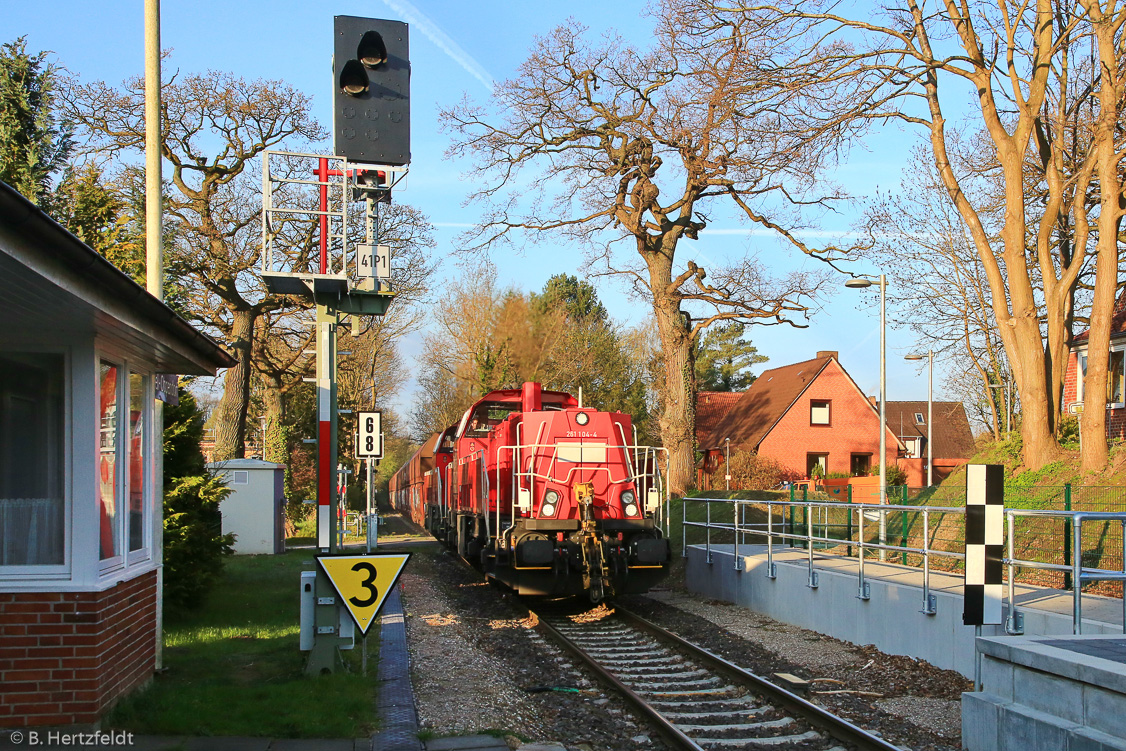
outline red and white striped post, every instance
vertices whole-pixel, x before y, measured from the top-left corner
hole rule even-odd
[[[316,360],[316,376],[318,421],[317,444],[318,457],[317,466],[317,547],[323,552],[335,553],[338,547],[332,511],[336,505],[337,430],[336,389],[336,314],[323,305],[317,305]]]

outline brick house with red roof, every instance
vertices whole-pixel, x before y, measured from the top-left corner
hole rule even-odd
[[[819,352],[817,358],[765,371],[699,441],[699,449],[705,453],[703,472],[713,472],[723,461],[728,438],[730,451],[750,451],[777,462],[806,478],[818,464],[824,474],[841,473],[858,476],[874,473],[879,464],[879,411],[874,399],[867,397],[839,362],[836,351]],[[908,473],[908,485],[926,485],[926,402],[887,402],[887,406],[885,461],[888,467],[899,465]],[[937,480],[965,462],[973,453],[973,441],[969,423],[961,402],[934,402],[935,476]],[[923,415],[921,425],[915,414]]]
[[[700,449],[705,452],[705,472],[721,464],[728,439],[731,451],[750,451],[772,459],[808,478],[815,464],[825,473],[865,474],[879,463],[879,417],[877,409],[839,363],[836,352],[820,352],[814,359],[764,371],[701,442]],[[889,428],[886,440],[886,463],[892,466],[904,447]]]
[[[1107,438],[1126,439],[1126,289],[1116,300],[1111,323],[1110,348],[1110,359],[1108,363],[1107,401]],[[1082,405],[1088,340],[1088,332],[1084,331],[1073,338],[1070,347],[1069,361],[1065,377],[1062,413],[1074,413],[1078,405]]]
[[[695,432],[697,445],[702,446],[705,440],[745,392],[721,392],[703,391],[697,393],[697,398]]]
[[[933,425],[927,426],[928,401],[887,401],[886,406],[886,419],[889,427],[904,445],[904,454],[896,461],[907,473],[907,485],[913,487],[926,487],[927,440],[932,440],[933,474],[934,483],[938,483],[967,461],[974,454],[975,444],[964,406],[961,402],[931,401]]]

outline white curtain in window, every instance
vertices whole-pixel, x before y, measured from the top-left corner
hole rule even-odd
[[[42,565],[61,564],[63,560],[63,516],[64,504],[62,499],[40,498],[0,498],[0,565]]]

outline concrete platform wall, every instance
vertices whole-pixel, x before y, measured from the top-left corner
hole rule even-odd
[[[957,593],[931,589],[936,598],[935,615],[923,614],[922,587],[889,582],[869,576],[870,600],[859,600],[854,558],[850,572],[818,568],[818,588],[808,587],[808,570],[805,562],[775,560],[777,577],[771,581],[766,575],[766,555],[761,546],[740,546],[741,570],[735,570],[732,546],[712,546],[712,563],[707,563],[704,547],[691,547],[687,549],[686,582],[690,590],[751,609],[775,619],[856,644],[872,645],[886,653],[904,655],[922,659],[938,667],[955,670],[970,679],[974,676],[975,627],[962,625],[963,602],[959,586]],[[1071,635],[1071,616],[1023,608],[1026,635]],[[1084,620],[1084,633],[1121,633],[1121,626]],[[1003,625],[982,627],[982,636],[1005,636]]]

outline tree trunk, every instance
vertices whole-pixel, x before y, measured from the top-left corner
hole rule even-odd
[[[215,430],[216,438],[214,457],[216,461],[221,461],[245,457],[246,420],[249,403],[253,332],[257,316],[255,310],[234,310],[231,331],[230,351],[237,364],[227,370],[224,379],[224,393],[217,410],[217,417]]]
[[[265,377],[264,401],[265,413],[265,423],[263,453],[263,458],[267,461],[283,464],[288,464],[287,435],[284,423],[285,413],[285,407],[280,380],[272,377]]]
[[[1097,168],[1100,210],[1097,222],[1096,269],[1087,346],[1087,371],[1084,384],[1084,410],[1080,422],[1082,445],[1081,466],[1084,471],[1091,472],[1105,469],[1108,457],[1106,414],[1110,338],[1118,271],[1118,235],[1122,213],[1121,199],[1122,191],[1115,151],[1114,137],[1120,109],[1120,91],[1116,85],[1120,62],[1115,57],[1115,17],[1105,17],[1099,3],[1090,3],[1094,32],[1097,40],[1101,77],[1099,92],[1100,114],[1095,126],[1094,145],[1098,161]]]
[[[681,495],[694,484],[695,452],[695,438],[694,434],[696,387],[691,348],[691,331],[679,306],[679,300],[667,291],[671,285],[671,260],[673,253],[654,252],[647,258],[650,274],[650,286],[653,292],[655,316],[661,338],[665,380],[662,396],[662,412],[659,420],[663,445],[669,456],[668,479],[670,494]]]

